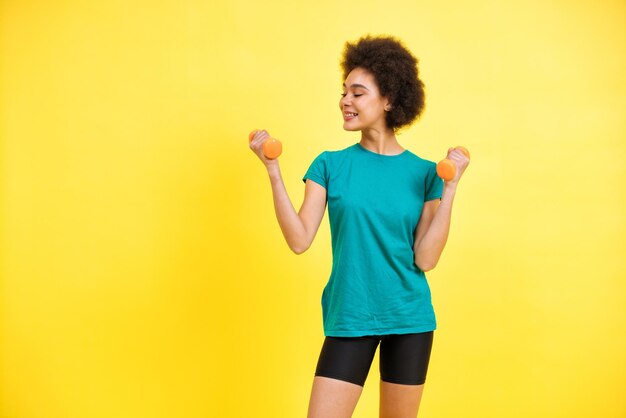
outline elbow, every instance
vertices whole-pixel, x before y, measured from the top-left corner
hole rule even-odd
[[[291,247],[292,252],[297,255],[299,255],[305,252],[307,250],[299,247]]]
[[[436,264],[431,265],[433,266],[429,266],[423,270],[423,272],[427,272],[433,270],[436,266]]]
[[[291,245],[290,248],[293,253],[297,255],[299,255],[305,252],[309,247],[308,245]]]
[[[415,263],[418,268],[423,272],[427,272],[434,269],[437,265],[437,261],[435,260],[428,260],[418,259],[416,256],[415,261]]]
[[[433,270],[436,266],[436,264],[432,263],[434,264],[427,264],[417,265],[420,270],[424,272],[427,272]]]
[[[294,254],[299,255],[303,253],[309,249],[313,241],[313,237],[309,237],[307,234],[297,235],[298,236],[290,237],[287,241],[289,247]]]

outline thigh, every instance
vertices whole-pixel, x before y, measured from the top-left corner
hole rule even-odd
[[[380,356],[380,368],[381,380],[392,383],[410,385],[420,385],[425,383],[433,340],[434,333],[432,332],[394,335],[388,335],[383,337],[381,341]]]
[[[312,389],[308,410],[307,418],[346,418],[351,417],[357,404],[363,390],[362,386],[341,380],[319,376],[315,376]]]
[[[413,417],[417,416],[423,392],[424,385],[409,385],[386,382],[381,380],[380,387],[379,418]]]
[[[325,377],[341,380],[363,386],[366,380],[379,342],[379,338],[373,337],[326,337],[321,351],[316,370],[315,375]]]

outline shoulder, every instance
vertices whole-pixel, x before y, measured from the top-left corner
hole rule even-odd
[[[409,163],[429,171],[436,169],[436,164],[435,162],[421,157],[411,151],[407,149],[407,160]]]
[[[334,150],[325,150],[318,153],[315,159],[317,160],[330,161],[335,161],[343,159],[353,154],[354,150],[354,145],[352,145],[342,149]]]
[[[329,150],[325,151],[329,156],[338,157],[351,154],[355,151],[357,144],[353,144],[353,145],[348,146],[341,149],[333,150]]]

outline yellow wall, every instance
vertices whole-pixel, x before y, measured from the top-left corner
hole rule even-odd
[[[0,64],[1,206],[0,416],[10,418],[86,418],[305,417],[315,365],[323,339],[320,298],[331,267],[329,227],[326,215],[311,250],[298,257],[290,252],[276,223],[266,171],[247,147],[247,132],[266,127],[286,147],[280,161],[286,186],[297,209],[303,198],[302,176],[319,151],[351,146],[359,138],[343,131],[337,106],[341,81],[338,62],[344,42],[369,32],[396,34],[420,59],[428,103],[422,120],[398,137],[401,144],[427,159],[440,160],[449,146],[463,144],[471,150],[472,161],[456,197],[451,236],[439,266],[429,276],[439,323],[420,417],[626,417],[626,262],[626,118],[626,4],[622,1],[543,1],[337,2],[159,1],[6,1],[1,2]],[[354,417],[377,417],[378,365],[374,363]]]

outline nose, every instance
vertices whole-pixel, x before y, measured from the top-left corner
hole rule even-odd
[[[339,104],[340,104],[340,108],[342,108],[349,105],[350,103],[349,95],[347,95],[342,97],[341,98]]]

